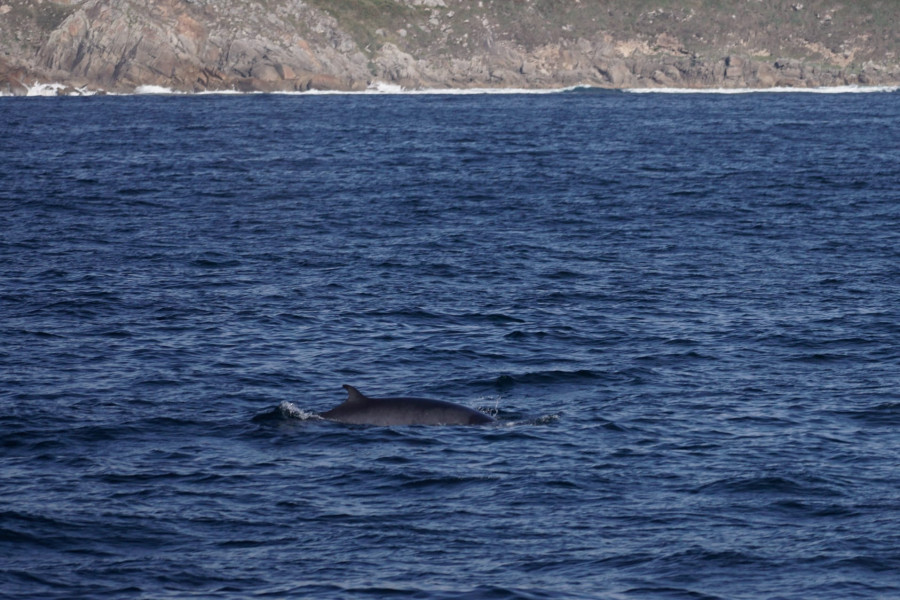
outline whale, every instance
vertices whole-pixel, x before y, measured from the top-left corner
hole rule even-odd
[[[373,398],[366,396],[351,385],[342,385],[349,395],[343,403],[319,415],[322,418],[346,424],[383,426],[404,425],[479,425],[492,423],[495,419],[483,413],[465,406],[446,401],[421,398],[394,397],[390,398]]]

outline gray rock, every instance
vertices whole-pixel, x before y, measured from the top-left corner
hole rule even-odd
[[[0,87],[1,93],[21,93],[23,79],[125,91],[146,83],[186,90],[221,89],[362,89],[375,78],[409,87],[553,87],[583,83],[617,88],[638,86],[745,87],[829,85],[858,82],[870,85],[900,81],[899,34],[891,30],[882,35],[869,36],[869,14],[852,4],[841,9],[841,27],[805,29],[804,22],[763,15],[767,7],[735,0],[688,12],[673,10],[662,34],[659,25],[624,19],[614,3],[542,3],[539,8],[535,0],[519,0],[511,5],[489,2],[469,3],[465,10],[450,0],[392,0],[361,22],[352,14],[329,15],[327,0],[269,0],[265,3],[240,0],[40,0],[44,8],[52,7],[53,19],[26,10],[31,0],[0,0]],[[806,0],[804,14],[827,13],[826,0]],[[762,51],[792,56],[770,62],[748,57]],[[840,65],[826,64],[832,53]]]
[[[632,73],[624,63],[620,61],[616,61],[609,63],[602,63],[597,65],[597,70],[606,81],[614,87],[627,87],[633,81],[633,77]]]

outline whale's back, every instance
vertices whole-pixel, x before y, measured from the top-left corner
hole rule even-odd
[[[344,385],[348,392],[348,399],[338,406],[321,414],[323,418],[349,424],[389,426],[394,425],[475,425],[493,422],[491,417],[473,409],[447,401],[419,398],[369,398],[351,386]]]

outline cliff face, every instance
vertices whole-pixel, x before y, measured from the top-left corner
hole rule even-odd
[[[686,0],[676,3],[665,0],[225,0],[0,0],[0,92],[19,93],[35,82],[59,82],[69,86],[129,92],[144,84],[189,91],[236,89],[264,91],[322,89],[358,90],[378,81],[409,87],[555,87],[582,84],[607,87],[761,87],[899,83],[900,6],[890,0],[838,4],[835,0]]]
[[[129,91],[140,85],[158,85],[183,90],[245,89],[249,90],[304,89],[310,87],[363,88],[371,77],[365,57],[333,18],[296,0],[266,3],[237,0],[156,0],[152,2],[125,0],[40,1],[7,0],[10,14],[18,18],[3,27],[5,37],[18,41],[17,47],[3,48],[8,72],[15,70],[23,84],[29,80],[57,81],[73,86]],[[54,13],[53,19],[44,16],[43,10]]]

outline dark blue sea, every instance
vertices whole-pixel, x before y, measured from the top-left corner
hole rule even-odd
[[[200,598],[633,599],[897,599],[900,588],[900,93],[639,94],[577,91],[553,94],[141,96],[0,99],[0,597],[14,599]],[[370,396],[415,396],[453,401],[494,415],[496,424],[470,427],[350,426],[317,418],[347,397],[340,385],[352,384]]]

